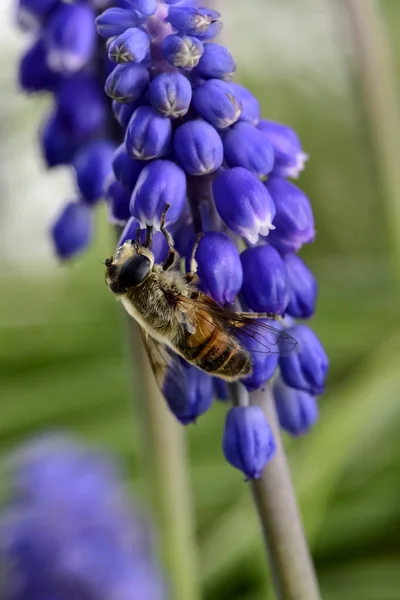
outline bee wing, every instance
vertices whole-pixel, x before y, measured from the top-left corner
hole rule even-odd
[[[285,355],[291,354],[297,351],[298,342],[286,332],[262,321],[269,318],[267,313],[235,312],[222,307],[206,294],[200,292],[190,298],[181,295],[178,301],[180,310],[187,315],[187,319],[191,321],[194,326],[201,326],[201,322],[214,326],[233,336],[237,340],[246,348],[254,352]]]

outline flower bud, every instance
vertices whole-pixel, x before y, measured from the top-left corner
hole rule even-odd
[[[314,424],[318,417],[318,406],[316,397],[303,391],[297,390],[287,386],[281,378],[277,378],[274,383],[273,390],[276,407],[280,426],[286,431],[293,436],[298,436],[306,434]]]
[[[27,92],[54,91],[59,80],[59,76],[49,69],[46,60],[46,53],[43,41],[39,38],[26,52],[23,56],[19,64],[18,78],[20,87]]]
[[[242,345],[250,354],[253,368],[251,374],[247,377],[241,380],[244,385],[249,392],[262,388],[267,381],[271,379],[278,365],[278,346],[279,342],[278,338],[279,334],[267,331],[263,332],[263,337],[262,341],[255,335],[246,335],[245,330],[239,334],[238,338]],[[260,322],[271,326],[278,331],[283,327],[276,321],[265,319],[259,319]],[[267,353],[269,348],[272,353]],[[269,342],[270,346],[266,347]]]
[[[241,167],[237,167],[220,172],[213,183],[213,192],[217,210],[221,218],[231,230],[246,238],[251,243],[257,243],[259,235],[268,235],[269,230],[275,228],[272,224],[275,214],[275,207],[271,197],[263,184],[248,170]]]
[[[243,167],[256,175],[259,179],[265,179],[268,173],[272,170],[274,162],[274,155],[272,147],[262,134],[252,124],[244,122],[239,122],[226,133],[223,141],[224,153],[224,157],[229,166],[234,167],[238,166]]]
[[[201,117],[210,123],[217,129],[223,129],[228,127],[237,121],[240,117],[241,110],[239,104],[229,83],[216,79],[210,79],[198,87],[195,91],[193,97],[193,105],[195,109]]]
[[[143,96],[134,102],[130,102],[125,104],[121,104],[115,100],[112,101],[112,107],[113,113],[117,121],[123,129],[126,129],[131,118],[135,110],[140,106],[144,105]]]
[[[191,7],[173,7],[169,10],[168,19],[171,25],[181,33],[192,35],[204,34],[209,29],[210,25],[218,19],[221,15],[216,11],[211,9]]]
[[[89,206],[82,202],[69,202],[63,209],[56,219],[51,228],[51,235],[57,256],[62,260],[66,260],[86,249],[91,242],[93,231],[93,218],[91,210]]]
[[[98,34],[103,37],[107,38],[121,35],[126,29],[137,26],[139,22],[137,15],[131,10],[116,7],[112,7],[107,9],[97,17],[95,22],[96,24]]]
[[[284,262],[287,274],[289,291],[289,303],[287,309],[287,313],[292,316],[297,318],[306,319],[312,316],[315,310],[318,287],[317,282],[312,272],[302,260],[295,254],[289,253],[284,256]]]
[[[113,224],[124,226],[130,218],[130,208],[131,192],[124,188],[115,178],[110,177],[106,183],[104,192],[108,205],[109,221]]]
[[[230,52],[223,45],[211,42],[204,45],[204,51],[195,70],[196,75],[205,79],[226,79],[236,71],[236,64]]]
[[[276,228],[269,236],[268,241],[282,253],[293,252],[299,251],[303,244],[312,242],[315,236],[314,221],[312,210],[310,203],[304,192],[290,182],[284,179],[276,177],[270,177],[265,185],[272,196],[276,209],[274,224]]]
[[[201,33],[197,34],[197,38],[202,41],[207,41],[219,35],[222,29],[222,23],[220,20],[216,20],[210,24],[207,30],[203,33]]]
[[[288,333],[298,341],[299,347],[299,351],[295,354],[280,357],[279,362],[282,377],[286,384],[291,387],[305,391],[311,394],[323,394],[329,363],[328,358],[323,347],[318,338],[312,330],[305,325],[296,325],[288,330]]]
[[[277,314],[284,314],[289,300],[288,285],[285,267],[282,259],[277,251],[272,246],[264,245],[246,249],[241,255],[242,266],[244,276],[242,290],[243,297],[249,308],[257,312],[265,312]]]
[[[176,130],[174,140],[174,148],[176,159],[186,172],[192,175],[203,175],[213,172],[221,166],[223,159],[223,147],[221,139],[217,132],[211,125],[201,120],[187,121]]]
[[[261,114],[260,104],[257,98],[246,88],[234,82],[230,82],[233,92],[241,108],[240,121],[245,121],[255,125],[259,122]]]
[[[133,102],[139,99],[145,91],[148,86],[149,80],[149,73],[145,66],[141,64],[130,63],[126,64],[118,64],[108,77],[105,84],[105,90],[108,96],[122,104]]]
[[[140,174],[139,178],[133,192],[130,206],[131,214],[140,222],[142,226],[149,225],[153,225],[155,229],[159,230],[161,216],[167,203],[171,205],[166,214],[166,224],[177,222],[181,214],[185,203],[186,195],[186,177],[184,171],[175,164],[170,161],[162,160],[157,160],[146,165]]]
[[[198,267],[197,271],[201,284],[201,289],[210,296],[218,303],[222,305],[233,302],[242,285],[243,276],[241,263],[238,252],[234,244],[226,234],[213,232],[209,232],[204,234],[200,240],[195,256]]]
[[[150,46],[150,41],[148,35],[140,29],[136,28],[129,28],[111,42],[108,47],[108,56],[110,60],[119,63],[127,63],[131,62],[138,63],[142,62],[148,53]]]
[[[74,158],[73,165],[76,172],[76,178],[78,189],[84,201],[89,204],[94,204],[104,196],[104,187],[107,179],[112,172],[112,161],[115,149],[115,145],[111,142],[104,140],[97,140],[84,145]]]
[[[128,155],[139,160],[149,160],[161,157],[168,153],[171,144],[172,130],[171,121],[168,119],[159,115],[152,107],[144,106],[140,106],[134,113],[128,125],[125,138],[125,145]]]
[[[68,75],[77,72],[89,62],[95,49],[96,39],[96,30],[94,22],[95,14],[92,8],[87,4],[78,4],[70,5],[61,3],[53,12],[45,28],[44,39],[47,50],[47,60],[50,70]]]
[[[168,245],[164,235],[160,231],[156,231],[153,235],[152,246],[151,250],[154,256],[155,262],[157,264],[161,263],[167,258],[169,251]],[[145,230],[141,230],[140,239],[137,239],[137,234],[140,224],[135,218],[131,217],[126,224],[118,242],[117,247],[122,246],[127,240],[135,240],[139,243],[144,243]]]
[[[164,38],[161,45],[162,52],[165,59],[173,66],[191,70],[197,65],[204,50],[203,44],[196,38],[191,36],[172,34]]]
[[[243,472],[247,479],[256,479],[260,478],[263,470],[268,461],[273,457],[276,451],[276,446],[272,433],[262,410],[259,406],[249,406],[245,407],[235,407],[229,410],[226,419],[223,441],[223,451],[226,459],[230,464]]]
[[[144,161],[133,160],[127,153],[124,144],[121,144],[116,150],[113,157],[112,164],[113,170],[116,178],[128,191],[132,192],[137,182],[140,173],[145,165]]]
[[[80,145],[79,141],[70,136],[65,132],[60,119],[58,113],[53,111],[46,119],[39,132],[39,137],[41,149],[46,166],[50,168],[63,164],[70,164]]]
[[[211,407],[213,400],[213,378],[206,373],[187,363],[181,359],[182,368],[181,372],[177,372],[172,363],[172,368],[168,369],[163,386],[163,393],[170,409],[179,421],[185,425],[195,422],[199,416],[203,414]]]
[[[275,161],[273,174],[283,178],[288,177],[297,178],[303,169],[308,158],[308,156],[302,149],[301,143],[295,131],[289,127],[273,121],[261,120],[258,126],[259,130],[263,133],[272,145],[275,153]]]
[[[188,112],[192,96],[192,89],[189,81],[183,74],[172,72],[174,73],[161,73],[154,78],[149,87],[149,94],[151,103],[154,108],[164,116],[175,119],[183,116]]]
[[[96,80],[84,74],[80,73],[72,77],[63,79],[58,87],[57,96],[57,102],[58,114],[63,127],[68,134],[79,140],[85,140],[99,133],[105,125],[107,120],[107,104],[100,86]]]
[[[138,13],[143,17],[147,17],[152,15],[156,12],[157,8],[157,0],[128,0],[130,6]]]

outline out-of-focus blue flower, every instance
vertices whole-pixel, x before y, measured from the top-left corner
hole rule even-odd
[[[104,188],[107,178],[112,174],[112,161],[114,154],[115,146],[112,142],[105,140],[98,140],[90,143],[84,146],[75,156],[73,163],[76,173],[76,178],[78,189],[84,201],[89,204],[93,204],[102,198],[104,193]]]
[[[211,24],[218,20],[221,15],[215,10],[203,8],[180,6],[170,8],[168,15],[168,20],[171,24],[176,29],[181,33],[186,33],[190,35],[194,35],[203,34],[207,32]]]
[[[20,27],[24,30],[29,31],[38,29],[40,26],[42,21],[59,2],[59,0],[18,0],[17,15],[17,21]]]
[[[209,124],[199,119],[182,124],[176,131],[174,139],[174,148],[176,159],[188,174],[195,175],[203,175],[214,172],[221,166],[223,159],[223,147],[221,139],[216,130]]]
[[[169,63],[175,67],[191,70],[197,65],[204,51],[204,47],[201,41],[193,36],[172,34],[164,39],[162,43],[162,52],[164,57]]]
[[[39,37],[28,49],[21,59],[19,66],[18,80],[21,88],[28,92],[54,91],[59,81],[59,74],[52,72],[47,64],[45,45]]]
[[[302,190],[290,182],[284,179],[276,177],[272,177],[267,180],[266,186],[274,202],[276,209],[276,214],[274,220],[275,230],[271,232],[267,241],[277,248],[282,253],[299,251],[303,244],[313,242],[315,237],[314,220],[311,206],[309,200]]]
[[[47,50],[47,62],[52,71],[68,74],[78,72],[91,58],[95,49],[96,42],[95,13],[89,4],[66,4],[60,3],[51,14],[50,19],[46,26],[44,39]]]
[[[178,220],[182,212],[184,206],[186,195],[186,178],[183,170],[171,161],[163,160],[157,160],[146,165],[140,174],[137,183],[133,192],[130,207],[132,215],[140,222],[142,226],[149,225],[153,225],[155,229],[159,230],[160,226],[160,219],[166,204],[171,204],[166,216],[166,224],[173,223]]]
[[[0,555],[2,564],[12,565],[4,574],[2,591],[6,591],[7,600],[68,600],[93,600],[103,598],[119,598],[123,600],[167,600],[166,586],[153,553],[149,526],[128,503],[128,498],[113,464],[105,457],[96,452],[87,450],[68,437],[47,434],[24,446],[14,458],[12,477],[12,499],[1,515]]]
[[[219,79],[223,79],[227,78],[235,72],[236,68],[236,64],[230,52],[223,45],[211,42],[204,45],[204,51],[195,70],[196,75],[208,79],[214,78]]]
[[[230,82],[231,87],[239,104],[241,108],[240,121],[245,121],[251,123],[256,126],[259,121],[261,114],[260,105],[258,99],[246,88],[234,82]]]
[[[257,312],[265,312],[277,314],[284,314],[289,300],[287,276],[283,261],[278,252],[273,247],[266,245],[246,249],[241,255],[242,266],[244,275],[242,288],[241,292],[246,303],[251,309]]]
[[[238,122],[230,129],[224,137],[223,143],[224,149],[224,157],[227,163],[231,167],[243,167],[255,174],[258,178],[263,179],[271,172],[274,162],[274,153],[271,145],[259,131],[258,129],[251,124],[246,122]]]
[[[138,28],[129,28],[111,42],[108,47],[108,55],[111,60],[120,63],[127,63],[132,62],[139,63],[143,61],[149,51],[150,45],[150,41],[148,36],[145,32]]]
[[[130,208],[131,192],[121,185],[121,183],[112,177],[106,181],[105,192],[104,192],[108,205],[109,218],[110,222],[117,225],[124,226],[131,216],[130,213]]]
[[[137,182],[139,176],[146,163],[142,161],[132,159],[126,152],[125,144],[121,144],[114,153],[112,164],[113,170],[116,178],[128,191],[132,192]]]
[[[145,106],[137,108],[130,120],[126,131],[125,144],[128,155],[139,160],[149,160],[162,157],[166,155],[170,148],[172,136],[172,126],[170,120],[162,116],[151,107]]]
[[[39,140],[42,153],[46,166],[50,168],[63,164],[71,163],[73,158],[79,147],[79,141],[75,139],[66,132],[63,127],[58,113],[53,111],[48,116],[39,131]]]
[[[117,7],[112,7],[107,9],[97,17],[96,22],[97,30],[98,34],[106,38],[118,36],[120,35],[129,28],[135,27],[140,23],[137,16],[133,11]]]
[[[198,267],[197,271],[203,291],[213,297],[215,301],[222,305],[233,302],[242,285],[243,277],[241,262],[236,247],[227,235],[223,233],[211,232],[204,234],[199,243],[195,256]]]
[[[63,79],[57,88],[56,103],[59,118],[66,132],[77,140],[85,141],[90,137],[99,134],[103,129],[107,120],[107,107],[106,100],[98,81],[92,77],[83,73],[79,73],[72,77]]]
[[[244,237],[251,243],[257,243],[259,235],[266,235],[275,227],[271,224],[275,216],[275,205],[265,186],[258,180],[256,176],[243,167],[234,167],[220,172],[213,183],[213,192],[216,207],[221,218],[232,231]]]
[[[285,384],[281,378],[277,378],[274,383],[273,390],[279,421],[282,428],[293,436],[298,436],[306,434],[314,424],[318,417],[318,406],[316,397],[306,392],[292,388]]]
[[[86,249],[91,241],[93,233],[93,218],[90,207],[83,202],[78,202],[74,201],[67,204],[66,205],[56,219],[51,228],[51,234],[55,250],[58,257],[63,260],[68,259]]]
[[[161,73],[154,78],[150,84],[149,89],[149,95],[152,106],[164,116],[169,118],[174,119],[184,116],[188,112],[192,96],[192,89],[189,80],[181,74],[173,72],[174,73]]]
[[[313,331],[305,325],[296,325],[287,330],[298,342],[300,347],[298,353],[280,357],[279,362],[282,377],[286,384],[294,388],[306,391],[312,394],[322,394],[324,390],[325,382],[329,364],[327,356],[321,343]]]
[[[118,64],[108,77],[106,81],[105,88],[106,93],[112,98],[120,103],[128,103],[136,101],[142,94],[148,86],[149,80],[149,74],[147,68],[140,63],[130,63],[126,64]]]
[[[274,174],[281,177],[288,177],[297,178],[303,169],[309,156],[303,151],[300,140],[295,132],[289,127],[273,121],[265,120],[261,120],[258,126],[260,130],[267,138],[273,147],[275,155]]]
[[[244,473],[247,479],[255,479],[260,478],[263,470],[268,461],[275,455],[276,447],[272,433],[261,408],[257,406],[248,406],[246,407],[234,407],[228,412],[226,420],[223,441],[223,449],[225,457],[229,463]]]
[[[163,385],[163,393],[170,409],[180,422],[185,425],[195,422],[199,416],[203,414],[211,407],[213,400],[213,378],[206,373],[182,361],[182,368],[178,372],[173,364],[168,370]]]
[[[240,106],[232,88],[229,83],[218,79],[210,79],[198,87],[195,91],[193,97],[193,106],[202,118],[207,121],[217,129],[224,129],[232,125],[240,118],[241,110]]]
[[[290,253],[284,256],[284,263],[286,268],[289,291],[289,303],[287,309],[288,314],[294,317],[299,318],[306,319],[312,316],[314,312],[318,289],[317,281],[312,273],[305,263],[296,254]]]

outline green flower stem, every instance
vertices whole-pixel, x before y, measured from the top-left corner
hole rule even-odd
[[[279,600],[320,600],[320,594],[313,564],[303,529],[281,436],[271,389],[268,385],[264,392],[260,390],[250,394],[250,404],[260,406],[263,411],[274,436],[277,448],[276,455],[266,466],[260,479],[251,481],[252,495],[256,506],[269,559],[274,588],[276,596]],[[246,397],[240,392],[233,395],[234,404],[247,405]]]

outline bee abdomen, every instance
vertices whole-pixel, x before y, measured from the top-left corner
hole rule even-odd
[[[221,361],[214,373],[217,376],[229,380],[235,380],[250,375],[252,371],[252,364],[249,356],[246,351],[237,349],[227,348],[225,352],[221,356]]]

